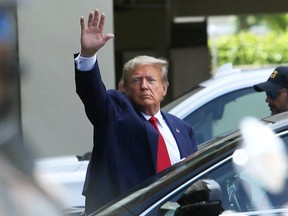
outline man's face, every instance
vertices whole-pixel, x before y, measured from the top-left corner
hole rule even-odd
[[[266,100],[271,111],[271,115],[277,114],[283,112],[288,111],[288,89],[284,88],[275,92],[269,93],[270,92],[266,92],[267,97]]]
[[[137,66],[134,71],[132,71],[128,78],[125,82],[125,93],[130,99],[135,106],[141,111],[149,115],[153,115],[158,112],[160,108],[160,104],[164,96],[166,95],[168,86],[164,82],[163,84],[160,68],[156,66],[150,65]]]

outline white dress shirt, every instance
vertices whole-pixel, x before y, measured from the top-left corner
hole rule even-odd
[[[160,110],[153,116],[158,119],[157,124],[157,125],[160,132],[163,137],[167,147],[168,152],[170,159],[170,161],[172,165],[180,161],[180,153],[175,139],[166,122],[163,117]],[[150,116],[149,116],[144,113],[141,114],[145,117],[145,118],[147,121],[152,117]]]

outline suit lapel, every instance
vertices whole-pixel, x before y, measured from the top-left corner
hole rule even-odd
[[[183,158],[185,154],[185,144],[187,141],[185,143],[185,136],[183,136],[181,129],[177,124],[177,123],[170,118],[169,117],[169,116],[162,112],[162,116],[163,116],[174,137],[178,147],[180,154],[180,158]]]

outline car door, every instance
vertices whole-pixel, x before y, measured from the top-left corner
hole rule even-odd
[[[272,194],[267,187],[254,180],[248,175],[250,167],[246,167],[242,169],[236,169],[233,160],[233,154],[232,154],[213,165],[209,168],[202,171],[199,175],[195,176],[185,183],[181,185],[171,193],[164,197],[149,208],[144,211],[141,215],[156,216],[175,216],[175,213],[180,206],[179,201],[183,195],[187,190],[191,190],[191,186],[201,179],[212,179],[220,185],[222,193],[222,204],[223,211],[244,212],[248,215],[255,215],[268,214],[268,212],[274,212],[273,215],[278,215],[279,212],[288,212],[287,203],[288,205],[288,187],[287,174],[286,177],[286,183],[284,189],[280,192],[276,194]],[[288,134],[287,129],[278,134],[284,142],[288,150]],[[204,206],[204,202],[199,202],[199,204]],[[210,208],[208,204],[206,208]]]

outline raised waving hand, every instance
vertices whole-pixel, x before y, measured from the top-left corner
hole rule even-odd
[[[104,13],[100,14],[99,10],[95,8],[95,10],[89,13],[87,25],[85,24],[85,20],[83,16],[82,15],[80,19],[81,31],[81,56],[86,57],[90,57],[96,54],[96,53],[99,49],[105,45],[108,40],[114,37],[113,33],[109,33],[105,35],[103,35],[103,31],[105,22],[105,15]]]

